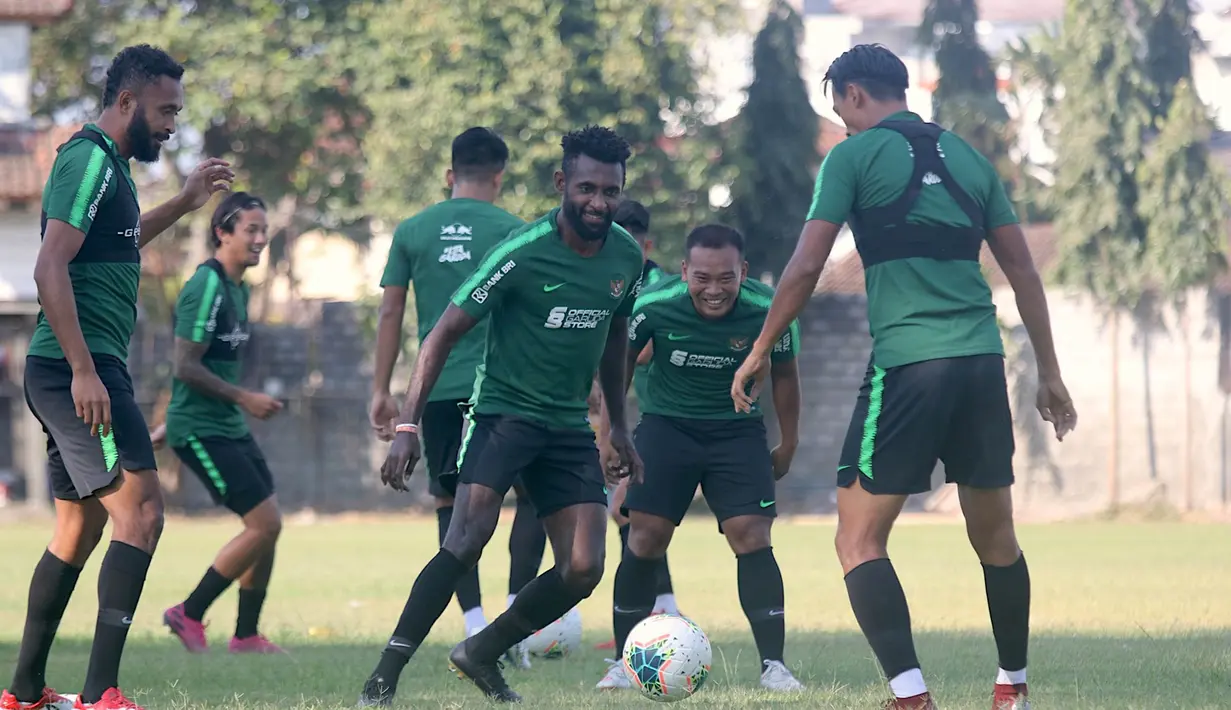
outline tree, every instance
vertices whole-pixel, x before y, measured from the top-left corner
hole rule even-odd
[[[766,270],[778,273],[790,258],[806,215],[813,187],[814,172],[819,161],[816,148],[819,120],[811,105],[805,83],[801,77],[798,48],[803,32],[802,19],[785,0],[774,0],[764,25],[755,38],[752,58],[754,77],[747,91],[747,101],[734,122],[738,173],[731,187],[731,204],[727,211],[727,219],[743,232],[747,240],[747,258],[754,277]]]
[[[976,30],[978,11],[976,0],[929,0],[920,29],[919,42],[934,51],[939,76],[933,95],[933,120],[961,136],[991,161],[1004,178],[1012,174],[1012,166],[1009,160],[1009,143],[1007,134],[1008,114],[997,93],[997,74],[991,58],[980,44]]]
[[[1012,136],[1015,149],[1009,151],[1014,201],[1023,220],[1037,222],[1050,222],[1054,220],[1056,207],[1052,188],[1055,182],[1055,160],[1047,155],[1056,145],[1059,130],[1056,113],[1062,94],[1060,90],[1060,68],[1065,64],[1064,43],[1058,27],[1044,27],[1032,36],[1019,39],[1007,47],[1004,57],[1011,70],[1011,89],[1006,110],[1012,109],[1011,120],[1006,134]]]
[[[1154,117],[1160,120],[1168,116],[1171,102],[1179,84],[1192,79],[1192,54],[1201,44],[1192,23],[1193,15],[1190,0],[1138,0],[1138,9],[1147,51],[1147,61],[1148,75],[1155,86]]]
[[[389,225],[442,198],[451,138],[471,125],[492,126],[508,140],[511,152],[501,206],[530,219],[559,203],[551,181],[560,159],[559,141],[564,133],[592,122],[610,126],[631,142],[635,153],[628,166],[626,194],[651,208],[659,241],[681,238],[686,227],[709,213],[707,195],[719,146],[705,136],[706,102],[697,87],[698,69],[691,55],[698,36],[720,28],[737,4],[730,0],[695,6],[663,0],[580,0],[563,4],[544,0],[507,0],[498,4],[472,0],[441,3],[430,0],[401,0],[365,6],[364,14],[371,31],[366,50],[353,56],[359,89],[372,111],[372,124],[364,146],[370,164],[367,207]]]

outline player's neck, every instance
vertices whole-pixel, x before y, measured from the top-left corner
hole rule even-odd
[[[116,112],[106,108],[94,124],[105,133],[115,145],[119,156],[129,160],[132,156],[131,150],[122,119]]]
[[[556,225],[562,241],[567,247],[584,257],[589,257],[598,253],[603,247],[605,239],[591,241],[583,238],[575,231],[562,210],[557,211]]]
[[[869,107],[869,112],[870,120],[869,127],[875,126],[889,117],[896,114],[909,111],[909,107],[905,101],[893,101],[891,102],[878,103],[875,107]]]
[[[241,282],[247,266],[243,261],[232,261],[217,255],[215,257],[222,266],[224,271],[230,280],[237,283]]]
[[[493,203],[496,201],[498,193],[494,186],[473,184],[464,182],[455,182],[451,195],[451,199],[469,199]]]

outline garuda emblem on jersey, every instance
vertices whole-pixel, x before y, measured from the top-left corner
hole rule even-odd
[[[612,298],[620,298],[624,291],[625,283],[625,279],[612,279],[610,282],[610,292]]]
[[[741,338],[731,338],[729,342],[731,350],[736,352],[740,352],[748,348],[749,340],[746,336]]]

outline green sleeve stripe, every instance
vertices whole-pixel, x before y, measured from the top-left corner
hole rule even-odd
[[[653,291],[637,298],[634,308],[636,312],[652,304],[679,297],[687,293],[687,283],[682,281],[669,287]]]
[[[192,332],[192,341],[199,343],[204,341],[207,326],[220,285],[220,280],[216,272],[212,269],[207,268],[203,297],[199,305]]]
[[[757,291],[745,281],[744,285],[741,288],[739,297],[748,303],[757,307],[768,309],[772,301],[772,295],[767,295]]]
[[[471,276],[458,288],[453,297],[453,304],[459,306],[464,303],[471,293],[485,282],[490,279],[493,273],[498,269],[517,251],[553,232],[553,226],[550,221],[545,221],[517,236],[511,237],[497,246],[487,256]]]
[[[94,145],[73,202],[70,214],[70,224],[78,229],[83,223],[89,208],[99,189],[105,162],[107,158],[106,153],[98,146]]]
[[[799,351],[800,328],[798,320],[794,320],[789,327],[788,332],[790,336],[790,354],[794,356],[798,355]]]

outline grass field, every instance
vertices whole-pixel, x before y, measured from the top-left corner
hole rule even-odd
[[[210,612],[212,655],[191,657],[160,627],[160,610],[184,597],[221,544],[236,530],[233,521],[169,520],[130,639],[121,685],[151,710],[352,708],[419,570],[435,549],[435,520],[328,521],[286,526],[263,630],[293,653],[290,657],[229,657],[224,651],[234,623],[235,592],[228,592]],[[1088,523],[1024,527],[1020,532],[1035,582],[1030,676],[1033,702],[1037,710],[1231,708],[1231,528],[1213,525]],[[688,704],[710,708],[874,708],[888,695],[876,665],[854,622],[832,549],[832,525],[782,522],[775,530],[776,550],[787,584],[788,663],[810,690],[792,697],[766,694],[757,686],[758,664],[734,588],[735,562],[710,520],[698,519],[681,528],[670,554],[680,607],[709,633],[715,647],[712,683]],[[957,524],[913,524],[900,527],[891,547],[909,598],[925,674],[943,709],[988,708],[996,658],[988,627],[981,572]],[[588,640],[583,652],[562,661],[539,661],[531,671],[508,671],[510,682],[533,708],[626,708],[652,705],[634,694],[604,695],[591,689],[606,667],[592,643],[609,637],[612,565],[599,589],[581,608]],[[460,614],[453,604],[402,677],[399,708],[472,708],[488,706],[475,689],[447,673],[445,657],[462,632]],[[0,588],[0,682],[7,683],[22,629],[28,577],[50,533],[45,522],[0,525],[0,569],[8,583]],[[94,583],[100,553],[85,571],[53,652],[48,680],[63,692],[77,692],[83,681],[96,602]],[[488,620],[505,607],[508,523],[503,524],[481,566]],[[608,560],[614,560],[618,539],[612,529]]]

